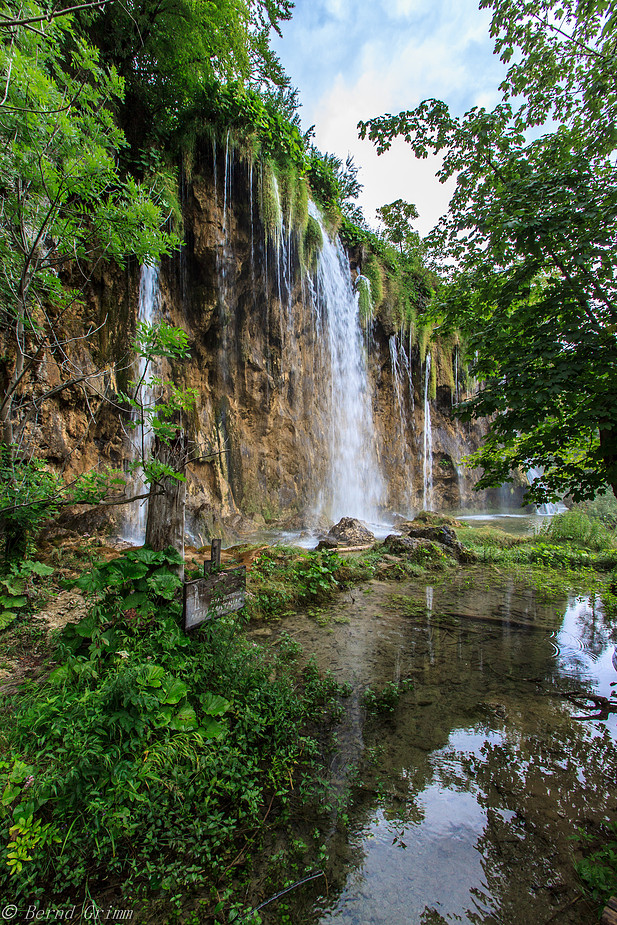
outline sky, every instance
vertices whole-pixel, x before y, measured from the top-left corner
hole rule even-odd
[[[350,152],[360,169],[358,180],[365,186],[359,200],[369,224],[376,225],[375,208],[399,198],[415,204],[420,214],[414,226],[424,236],[446,210],[453,186],[435,180],[436,158],[417,161],[404,141],[398,139],[387,153],[378,157],[372,142],[357,139],[357,121],[414,108],[421,100],[433,97],[445,100],[456,115],[476,106],[493,107],[499,100],[498,86],[506,70],[493,51],[493,40],[489,37],[490,11],[478,11],[478,0],[296,0],[292,21],[282,24],[282,40],[275,36],[272,44],[294,86],[298,88],[303,132],[315,125],[315,143],[320,151],[336,154],[344,160]]]

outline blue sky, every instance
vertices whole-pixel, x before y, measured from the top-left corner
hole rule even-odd
[[[490,11],[479,11],[475,0],[311,0],[297,0],[292,21],[282,24],[283,39],[274,38],[273,45],[294,85],[299,88],[303,130],[314,124],[317,148],[345,157],[350,152],[361,169],[359,178],[365,187],[360,200],[369,221],[374,222],[374,208],[400,197],[415,203],[420,212],[417,228],[424,235],[446,209],[450,191],[434,179],[435,161],[416,161],[403,141],[395,143],[391,151],[378,158],[371,142],[358,140],[356,127],[358,120],[414,107],[424,98],[435,97],[445,100],[454,112],[461,113],[475,105],[491,107],[499,100],[498,86],[505,68],[493,54],[493,42],[489,35]]]

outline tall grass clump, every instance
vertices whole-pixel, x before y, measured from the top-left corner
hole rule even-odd
[[[566,543],[581,548],[599,552],[607,552],[617,549],[617,538],[614,532],[610,530],[598,519],[590,517],[581,510],[574,510],[555,515],[540,534],[555,543]]]

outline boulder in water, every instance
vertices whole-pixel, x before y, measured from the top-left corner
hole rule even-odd
[[[339,541],[330,536],[326,536],[321,538],[316,548],[317,552],[326,549],[336,549],[341,545]]]
[[[354,518],[344,517],[330,529],[326,539],[336,541],[337,545],[352,546],[371,545],[375,540],[374,536],[362,522]]]

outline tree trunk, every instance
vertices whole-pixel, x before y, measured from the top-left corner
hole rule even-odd
[[[171,478],[166,478],[154,488],[149,499],[145,541],[148,546],[157,551],[173,546],[184,559],[184,541],[186,482]],[[156,440],[154,452],[155,458],[161,462],[172,467],[177,473],[184,475],[187,461],[187,442],[185,434],[181,432],[169,446]],[[179,566],[179,577],[183,580],[184,568]]]

